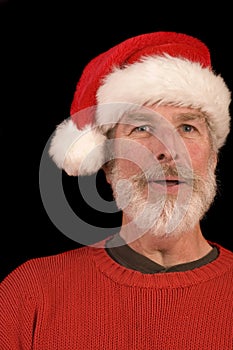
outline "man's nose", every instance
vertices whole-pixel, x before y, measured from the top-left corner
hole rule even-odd
[[[167,163],[178,161],[180,157],[180,155],[184,153],[184,147],[185,147],[178,133],[174,130],[166,129],[165,128],[157,135],[155,135],[156,139],[155,145],[153,151],[154,155],[156,158],[160,163],[164,163],[169,162]]]

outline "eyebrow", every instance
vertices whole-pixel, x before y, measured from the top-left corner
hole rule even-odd
[[[151,112],[145,113],[147,112],[131,112],[124,116],[121,121],[123,125],[124,124],[130,124],[137,122],[154,122],[155,120],[155,115]],[[155,112],[154,112],[155,114],[157,113]]]
[[[189,112],[187,113],[182,113],[174,116],[174,119],[177,119],[179,121],[185,121],[198,120],[206,122],[207,121],[207,117],[204,113],[198,112],[200,113],[195,113]]]

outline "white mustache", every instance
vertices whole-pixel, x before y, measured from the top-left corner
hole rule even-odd
[[[143,171],[138,174],[134,175],[131,179],[133,182],[137,181],[145,183],[145,184],[150,181],[154,181],[164,179],[169,176],[176,177],[179,181],[183,181],[189,185],[193,184],[193,182],[198,180],[200,178],[196,175],[195,175],[191,169],[184,166],[179,165],[175,166],[165,165],[154,165],[149,168],[143,172]]]

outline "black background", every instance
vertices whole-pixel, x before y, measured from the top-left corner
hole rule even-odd
[[[14,268],[29,258],[53,254],[82,245],[67,237],[56,228],[47,215],[40,197],[39,180],[39,171],[41,156],[47,141],[54,131],[56,125],[69,116],[69,110],[76,84],[85,65],[97,55],[131,36],[149,32],[166,30],[182,32],[198,37],[206,43],[212,54],[212,63],[216,72],[221,74],[231,90],[233,89],[232,58],[232,20],[230,7],[223,3],[204,9],[201,4],[187,2],[182,5],[176,2],[172,5],[166,2],[162,4],[125,2],[104,6],[98,3],[68,2],[16,2],[0,1],[1,49],[1,83],[2,87],[1,116],[1,156],[2,193],[0,261],[0,274],[1,279]],[[233,134],[231,133],[219,156],[218,174],[219,184],[219,193],[207,216],[202,222],[203,232],[206,238],[219,243],[233,251],[232,226],[232,184],[231,179]],[[84,218],[107,227],[116,219],[116,227],[121,216],[104,217],[91,211],[83,204],[81,211]],[[76,179],[64,176],[64,185],[67,190],[67,196],[74,207],[79,200]],[[108,187],[102,196],[111,197]]]

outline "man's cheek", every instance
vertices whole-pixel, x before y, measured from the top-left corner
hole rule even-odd
[[[118,140],[115,146],[115,151],[114,156],[115,160],[119,163],[120,167],[126,171],[130,175],[128,176],[134,175],[139,172],[143,172],[147,170],[150,166],[156,162],[156,160],[153,154],[148,147],[140,143],[133,140],[121,139],[120,141]]]
[[[121,159],[121,158],[116,160],[116,165],[118,170],[118,174],[119,178],[124,178],[126,179],[139,173],[141,173],[142,169],[134,162],[130,160],[126,159]]]

